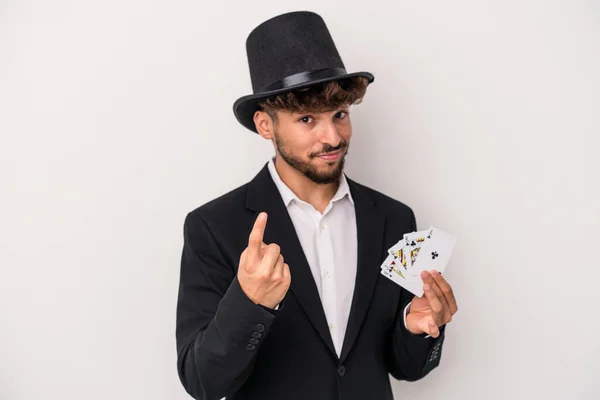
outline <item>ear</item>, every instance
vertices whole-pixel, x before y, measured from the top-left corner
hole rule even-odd
[[[255,112],[253,119],[257,130],[260,135],[265,139],[270,140],[274,138],[274,131],[273,122],[270,116],[265,112],[260,110]]]

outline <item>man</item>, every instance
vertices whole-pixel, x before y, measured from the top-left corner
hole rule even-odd
[[[420,299],[379,274],[387,249],[406,233],[417,229],[414,214],[409,207],[347,178],[342,172],[352,133],[348,107],[361,101],[373,76],[366,72],[347,74],[323,19],[311,12],[292,12],[272,18],[255,28],[246,41],[254,94],[243,97],[234,103],[234,113],[241,124],[274,144],[275,156],[250,182],[190,212],[185,220],[177,319],[178,374],[185,388],[195,399],[357,399],[393,399],[389,377],[412,381],[423,377],[439,364],[445,326],[457,309],[451,287],[437,272],[422,272],[425,294]]]

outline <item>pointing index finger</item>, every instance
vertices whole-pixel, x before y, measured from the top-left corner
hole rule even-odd
[[[255,222],[251,232],[249,236],[248,247],[249,253],[249,257],[254,258],[258,257],[260,253],[262,247],[264,232],[266,227],[267,213],[261,212],[258,216]]]

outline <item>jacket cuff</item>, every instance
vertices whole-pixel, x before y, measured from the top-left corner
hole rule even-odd
[[[405,313],[410,303],[410,302],[404,306],[403,313],[403,317],[401,321],[399,321],[397,329],[399,329],[406,344],[411,348],[421,354],[427,354],[422,371],[422,376],[424,376],[440,364],[441,354],[441,348],[445,338],[445,331],[446,325],[439,327],[440,334],[436,339],[424,333],[420,334],[414,334],[408,330],[405,321]]]
[[[243,291],[236,276],[219,304],[216,316],[216,321],[220,332],[225,342],[244,349],[249,352],[253,352],[257,350],[268,333],[275,318],[275,313],[253,302]]]
[[[275,315],[277,315],[279,311],[283,309],[285,304],[285,300],[283,300],[274,308],[270,308],[266,306],[262,305],[258,305],[272,314]]]

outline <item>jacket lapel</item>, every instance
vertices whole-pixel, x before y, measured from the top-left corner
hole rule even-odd
[[[385,217],[377,208],[374,201],[365,188],[351,180],[347,179],[355,206],[358,239],[357,272],[351,308],[340,359],[342,363],[348,355],[358,335],[371,300],[376,282],[380,272],[380,263],[382,255]]]
[[[279,245],[285,261],[289,266],[292,279],[290,289],[299,302],[311,322],[331,352],[336,355],[332,339],[328,328],[324,311],[313,276],[287,210],[278,190],[270,175],[266,165],[250,183],[248,187],[246,207],[256,212],[267,212],[268,218],[264,236],[265,243],[275,243]]]

